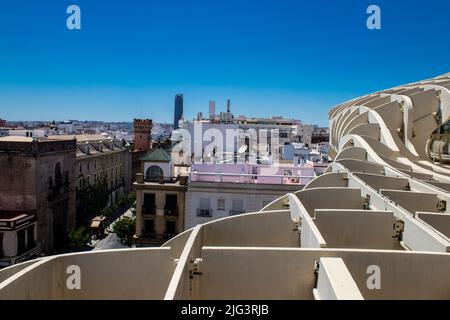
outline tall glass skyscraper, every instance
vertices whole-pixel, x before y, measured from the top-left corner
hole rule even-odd
[[[183,113],[183,94],[178,94],[175,96],[175,100],[174,119],[174,129],[178,129],[179,125],[179,121],[182,117]]]

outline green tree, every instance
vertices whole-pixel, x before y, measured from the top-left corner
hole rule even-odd
[[[135,232],[135,220],[126,217],[123,218],[115,222],[113,226],[113,232],[116,233],[119,240],[122,244],[130,248],[133,243],[133,239]]]
[[[111,209],[113,213],[116,213],[118,210],[118,206],[116,205],[114,205],[109,208]]]
[[[86,224],[95,216],[107,205],[108,199],[107,184],[105,178],[101,181],[97,182],[97,184],[81,189],[77,189],[77,214],[81,224]]]
[[[133,190],[133,192],[130,192],[127,197],[128,204],[131,206],[133,206],[136,200],[136,194]]]
[[[122,207],[126,205],[127,205],[128,201],[127,202],[127,197],[123,196],[119,199],[119,200],[117,204],[119,206],[117,207]]]
[[[86,245],[90,239],[90,235],[89,234],[84,226],[80,226],[79,228],[71,230],[68,236],[69,237],[70,245],[73,249],[83,249]]]
[[[111,218],[112,214],[114,213],[112,209],[108,207],[107,208],[103,208],[101,211],[101,215],[102,215],[106,217],[107,217],[107,219]]]

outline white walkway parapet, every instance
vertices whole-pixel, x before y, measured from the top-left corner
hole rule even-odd
[[[436,136],[436,130],[450,119],[450,74],[439,77],[390,89],[351,100],[330,110],[330,154],[334,159],[324,174],[311,181],[303,190],[285,195],[269,204],[259,212],[224,218],[200,225],[177,236],[158,248],[145,248],[78,253],[48,257],[0,270],[0,299],[249,299],[323,299],[346,300],[375,299],[450,299],[450,172],[450,168],[442,151],[449,146],[442,142],[442,135]],[[67,278],[66,268],[73,264],[81,269],[81,290],[74,291],[65,286]],[[440,142],[430,152],[434,140]]]

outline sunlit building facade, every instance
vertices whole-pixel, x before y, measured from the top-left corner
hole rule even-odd
[[[341,104],[330,110],[330,156],[334,160],[323,174],[307,184],[303,190],[283,195],[257,212],[232,216],[195,226],[167,242],[162,247],[69,254],[49,257],[24,263],[0,271],[0,299],[22,298],[33,299],[194,299],[313,299],[317,300],[427,299],[450,299],[450,213],[450,171],[445,160],[447,137],[436,131],[450,119],[450,74],[442,76],[374,93]],[[82,290],[66,289],[66,267],[76,264],[82,271]]]

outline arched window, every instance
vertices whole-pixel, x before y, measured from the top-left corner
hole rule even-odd
[[[154,166],[150,166],[146,171],[146,180],[155,181],[161,180],[160,179],[164,176],[163,171],[159,166],[153,165]]]

